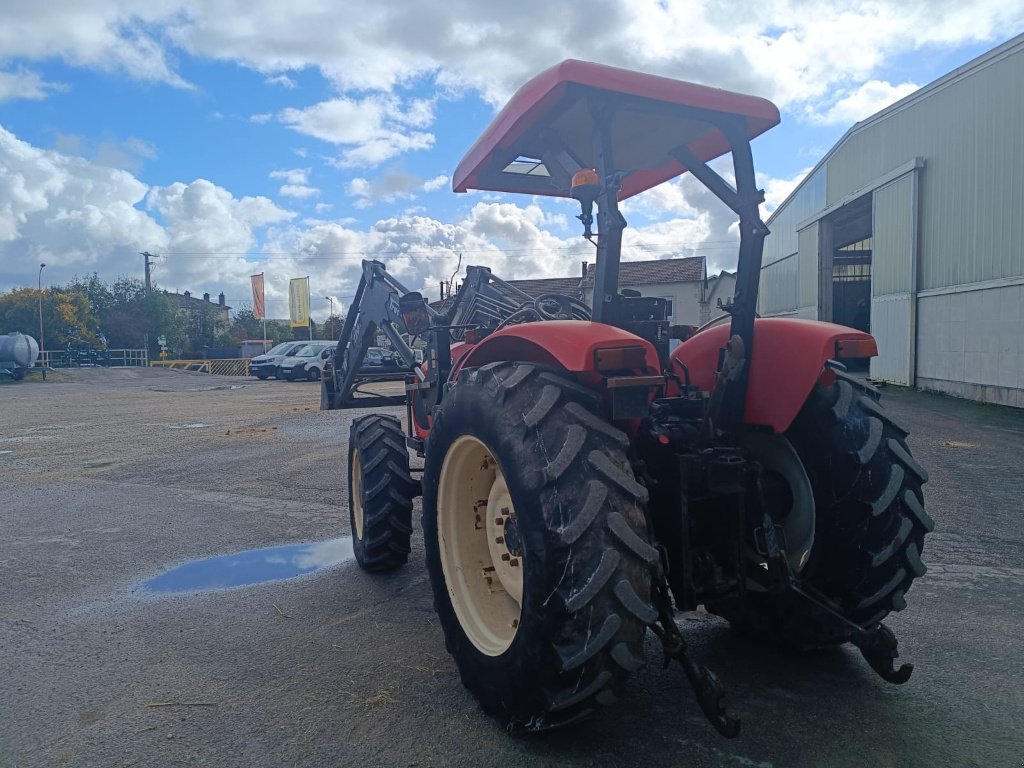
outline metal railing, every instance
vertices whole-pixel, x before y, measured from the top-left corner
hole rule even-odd
[[[44,367],[57,368],[82,367],[144,367],[149,365],[148,350],[144,349],[108,349],[104,350],[45,350],[40,353],[40,359],[36,364]]]
[[[185,370],[216,375],[235,376],[250,376],[250,361],[247,357],[238,359],[211,359],[150,361],[150,366],[181,370]]]

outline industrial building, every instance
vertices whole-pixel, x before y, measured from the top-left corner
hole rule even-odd
[[[767,221],[772,234],[766,239],[758,309],[763,316],[797,316],[868,328],[878,341],[879,355],[870,362],[871,378],[1024,408],[1024,35],[1020,35],[850,128]]]

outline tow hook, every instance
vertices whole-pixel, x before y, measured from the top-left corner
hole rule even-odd
[[[910,677],[914,668],[914,664],[902,664],[898,669],[894,668],[894,661],[898,656],[898,642],[890,629],[880,622],[875,628],[869,631],[862,631],[854,634],[851,640],[858,648],[865,659],[876,673],[888,682],[895,684],[904,684]]]
[[[717,731],[726,738],[736,738],[740,732],[740,720],[729,715],[725,706],[726,696],[724,687],[712,671],[692,658],[688,651],[687,645],[673,618],[668,585],[660,572],[653,591],[654,601],[658,611],[658,617],[651,627],[662,643],[665,669],[669,666],[672,660],[678,660],[682,667],[693,690],[700,708]]]
[[[875,672],[886,681],[895,684],[904,684],[910,677],[914,668],[913,664],[903,664],[897,669],[893,664],[898,655],[898,642],[893,632],[880,622],[870,629],[866,629],[848,619],[831,606],[827,602],[793,584],[790,588],[838,624],[844,625],[849,631],[848,640],[858,648],[864,658]]]

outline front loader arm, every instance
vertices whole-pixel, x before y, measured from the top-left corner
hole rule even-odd
[[[399,299],[413,293],[387,272],[382,262],[366,260],[362,262],[363,273],[338,341],[331,375],[323,378],[321,397],[321,411],[352,407],[355,400],[354,389],[362,360],[375,339],[378,329],[386,335],[409,370],[415,367],[415,356],[399,330],[398,324],[402,321]],[[404,397],[374,395],[360,398],[360,405],[392,405],[404,402]],[[424,303],[422,308],[433,320],[441,315]]]

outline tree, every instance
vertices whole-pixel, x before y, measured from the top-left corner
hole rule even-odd
[[[232,319],[229,333],[234,343],[239,343],[247,339],[263,339],[263,321],[255,317],[252,310],[247,305],[243,305],[241,309],[235,311]]]
[[[102,323],[103,319],[113,303],[113,297],[110,289],[95,272],[86,277],[75,277],[63,288],[66,292],[82,294],[88,299],[91,311]]]
[[[43,343],[46,349],[65,348],[72,342],[94,345],[98,343],[99,320],[92,312],[87,298],[82,294],[65,290],[59,287],[52,287],[42,291],[42,306],[44,333]],[[3,333],[14,331],[24,333],[38,339],[39,329],[40,290],[25,288],[14,290],[7,294],[0,295],[0,329]]]
[[[154,289],[147,292],[143,281],[133,278],[121,277],[109,289],[100,281],[77,281],[68,286],[86,292],[93,307],[97,308],[100,327],[108,345],[113,348],[148,348],[150,355],[154,356],[159,353],[158,337],[163,334],[171,348],[180,348],[183,341],[185,323],[170,298],[161,291]]]
[[[185,349],[193,353],[199,353],[204,347],[216,346],[220,331],[218,327],[219,315],[218,305],[205,303],[188,309],[184,313]]]
[[[335,340],[341,332],[345,321],[345,317],[338,315],[330,315],[321,327],[321,338],[331,340]]]

